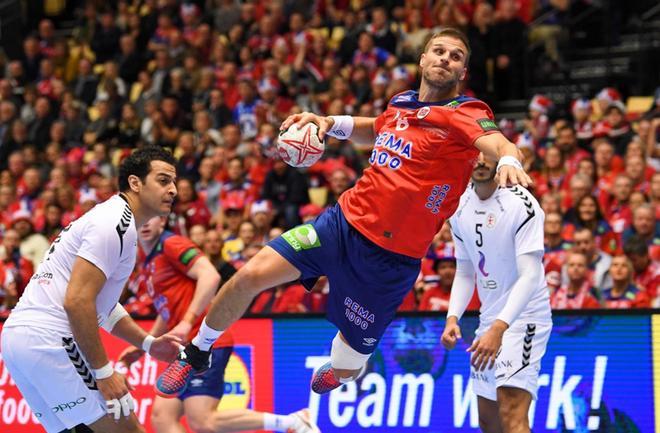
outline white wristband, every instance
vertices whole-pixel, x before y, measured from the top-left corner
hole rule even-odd
[[[114,371],[114,370],[110,362],[107,363],[107,364],[100,368],[96,369],[92,369],[92,372],[95,378],[95,379],[99,380],[108,378],[113,375]]]
[[[518,169],[522,170],[523,168],[522,164],[520,162],[517,158],[513,156],[507,155],[508,156],[504,156],[499,159],[496,171],[497,171],[498,173],[502,166],[512,166]]]
[[[345,140],[349,139],[352,134],[354,127],[355,122],[352,116],[346,115],[340,116],[328,116],[334,120],[333,125],[327,133],[329,135],[338,139]]]
[[[151,335],[147,335],[144,339],[141,346],[142,350],[143,350],[147,353],[149,353],[149,351],[153,342],[155,339],[155,337]]]

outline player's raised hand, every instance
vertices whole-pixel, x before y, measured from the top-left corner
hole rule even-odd
[[[328,130],[333,126],[334,120],[330,117],[319,116],[313,113],[307,112],[302,112],[304,113],[295,114],[288,117],[283,122],[280,127],[281,132],[287,130],[291,125],[295,124],[298,129],[309,123],[314,123],[319,127],[318,135],[319,139],[323,140]]]
[[[441,342],[447,350],[451,350],[456,346],[457,340],[462,338],[460,327],[455,320],[452,321],[448,320],[441,337]]]
[[[174,361],[182,349],[183,340],[175,335],[165,334],[154,340],[150,347],[149,354],[156,359],[169,363]]]
[[[497,173],[497,181],[500,187],[503,187],[515,185],[520,185],[526,188],[534,183],[533,182],[529,175],[523,169],[508,165],[504,165],[500,167]]]
[[[135,362],[139,360],[143,356],[145,352],[143,350],[133,346],[129,346],[121,353],[119,357],[117,362],[122,363],[128,368]]]

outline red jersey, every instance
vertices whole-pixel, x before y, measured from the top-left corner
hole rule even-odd
[[[193,298],[197,282],[186,275],[194,264],[203,254],[192,241],[182,236],[176,235],[168,231],[164,231],[155,247],[146,258],[142,270],[144,274],[148,292],[159,315],[166,321],[168,330],[173,329],[183,318]],[[219,340],[215,343],[213,347],[232,346],[231,334],[225,332]],[[204,314],[200,314],[187,339],[191,340],[196,334],[202,322]]]
[[[434,236],[457,208],[460,197],[467,187],[479,150],[473,144],[478,137],[499,131],[487,104],[476,99],[463,96],[436,103],[419,102],[417,92],[409,91],[394,96],[385,112],[376,119],[374,127],[376,138],[369,161],[371,165],[353,187],[340,196],[339,203],[348,222],[368,239],[386,250],[417,258],[423,258]]]

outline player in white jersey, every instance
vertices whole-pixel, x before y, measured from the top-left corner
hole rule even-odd
[[[552,327],[551,312],[542,261],[544,248],[543,239],[544,213],[535,198],[521,186],[499,188],[495,180],[496,164],[481,154],[472,175],[472,186],[462,195],[458,210],[450,220],[455,244],[457,267],[451,294],[446,326],[442,336],[442,344],[452,350],[461,334],[458,323],[470,300],[476,283],[481,304],[480,323],[473,343],[468,349],[471,354],[471,376],[474,391],[477,395],[481,430],[487,433],[516,433],[529,432],[528,412],[532,399],[536,398],[540,361],[545,352]]]
[[[119,194],[98,205],[63,230],[50,247],[4,326],[1,340],[3,360],[16,384],[39,421],[49,433],[53,433],[86,423],[92,430],[107,433],[144,432],[133,411],[134,405],[125,377],[115,372],[110,363],[99,336],[99,327],[145,350],[158,359],[171,362],[178,353],[178,339],[172,336],[151,337],[137,325],[118,302],[126,281],[134,267],[137,250],[137,228],[154,216],[169,214],[175,195],[175,161],[171,154],[158,147],[147,147],[136,151],[123,162],[119,170]]]

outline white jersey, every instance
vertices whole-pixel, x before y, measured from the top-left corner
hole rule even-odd
[[[4,327],[24,326],[44,328],[60,332],[68,335],[72,334],[68,318],[63,305],[73,265],[77,257],[81,257],[95,265],[104,273],[106,280],[96,299],[97,320],[101,326],[117,303],[127,280],[134,268],[137,252],[137,232],[133,215],[126,201],[117,195],[95,207],[65,228],[53,242],[26,288],[17,305],[6,322]]]
[[[544,213],[536,199],[524,187],[517,186],[508,188],[498,188],[489,199],[481,201],[472,188],[468,188],[461,198],[457,212],[451,217],[450,222],[455,241],[455,255],[458,260],[470,260],[476,272],[476,281],[479,298],[481,302],[480,315],[481,326],[490,326],[506,304],[511,288],[518,278],[516,257],[527,253],[544,251]],[[540,321],[551,321],[549,295],[544,276],[542,260],[538,259],[539,277],[530,300],[517,319]]]

